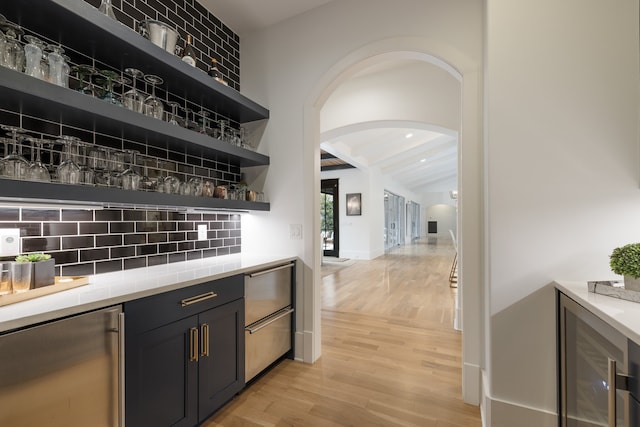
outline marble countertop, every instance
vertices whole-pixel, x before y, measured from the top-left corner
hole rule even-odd
[[[268,268],[297,258],[290,256],[243,254],[235,254],[122,271],[89,276],[89,284],[75,288],[17,303],[0,307],[0,332],[9,330],[113,305],[156,294],[234,275]]]
[[[633,302],[605,295],[598,294],[588,291],[587,282],[576,282],[554,281],[554,286],[568,296],[606,322],[635,342],[640,344],[640,303]]]

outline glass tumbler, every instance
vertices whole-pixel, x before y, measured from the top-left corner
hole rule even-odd
[[[63,56],[64,50],[61,46],[49,45],[48,48],[52,51],[48,54],[49,74],[50,82],[56,85],[65,87],[64,71],[66,62]]]
[[[43,76],[41,68],[41,61],[43,53],[43,43],[37,38],[33,36],[27,35],[23,38],[28,42],[24,48],[26,61],[25,72],[27,75],[41,79]]]
[[[22,72],[24,68],[25,54],[23,49],[19,41],[20,37],[23,33],[23,31],[19,26],[7,23],[5,23],[6,36],[5,47],[3,53],[5,66],[16,71]]]

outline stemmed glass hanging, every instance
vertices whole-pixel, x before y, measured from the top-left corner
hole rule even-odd
[[[132,88],[128,91],[123,94],[123,101],[124,105],[127,109],[141,113],[143,112],[144,102],[145,98],[136,88],[138,78],[144,77],[143,73],[140,70],[132,68],[126,68],[124,72],[132,76]]]
[[[160,100],[155,94],[155,89],[157,85],[161,85],[164,81],[161,77],[154,75],[145,75],[144,78],[145,82],[149,83],[152,87],[151,94],[144,102],[145,115],[158,119],[162,120],[164,112],[164,105]]]
[[[32,157],[32,161],[29,167],[27,173],[27,179],[34,181],[49,182],[51,181],[51,177],[48,168],[42,163],[41,158],[41,150],[45,142],[49,142],[47,140],[35,138],[28,138],[29,141],[36,146],[36,156],[34,160]]]
[[[19,153],[17,147],[19,134],[23,134],[25,130],[17,127],[2,125],[1,128],[6,131],[11,138],[13,144],[12,148],[12,152],[3,159],[3,176],[15,179],[23,179],[26,177],[26,173],[30,163]]]
[[[76,137],[62,135],[59,139],[55,140],[64,145],[64,153],[62,157],[62,161],[58,167],[58,179],[61,183],[68,184],[79,184],[81,181],[81,167],[73,160],[73,153],[80,141],[80,139]]]
[[[210,116],[210,112],[203,110],[199,112],[202,117],[202,121],[201,126],[199,130],[199,133],[204,134],[208,134],[212,130],[209,128],[208,121],[208,116]]]

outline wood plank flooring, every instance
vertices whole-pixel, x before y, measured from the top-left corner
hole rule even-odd
[[[371,261],[360,261],[323,265],[322,358],[312,365],[286,360],[260,378],[206,422],[204,427],[225,426],[405,426],[470,427],[481,426],[479,409],[461,401],[461,334],[453,329],[454,300],[457,289],[449,288],[448,275],[454,251],[449,239],[425,238]]]

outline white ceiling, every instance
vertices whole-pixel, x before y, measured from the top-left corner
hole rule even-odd
[[[209,10],[228,27],[241,36],[244,34],[267,27],[330,2],[334,0],[199,0],[200,3]]]
[[[382,124],[344,133],[334,132],[330,135],[323,135],[321,148],[359,168],[379,168],[382,174],[411,190],[418,192],[430,185],[457,177],[457,137],[428,130],[421,125],[397,127]],[[335,0],[198,0],[204,6],[229,27],[241,36],[273,25]],[[388,71],[388,65],[364,70],[361,74],[368,74]],[[406,138],[407,133],[413,133],[413,138]]]
[[[350,131],[338,136],[323,135],[321,148],[334,155],[361,169],[377,168],[384,176],[390,178],[409,189],[418,193],[436,183],[453,179],[457,174],[457,137],[424,129],[418,125],[414,127],[374,125],[365,129]]]

